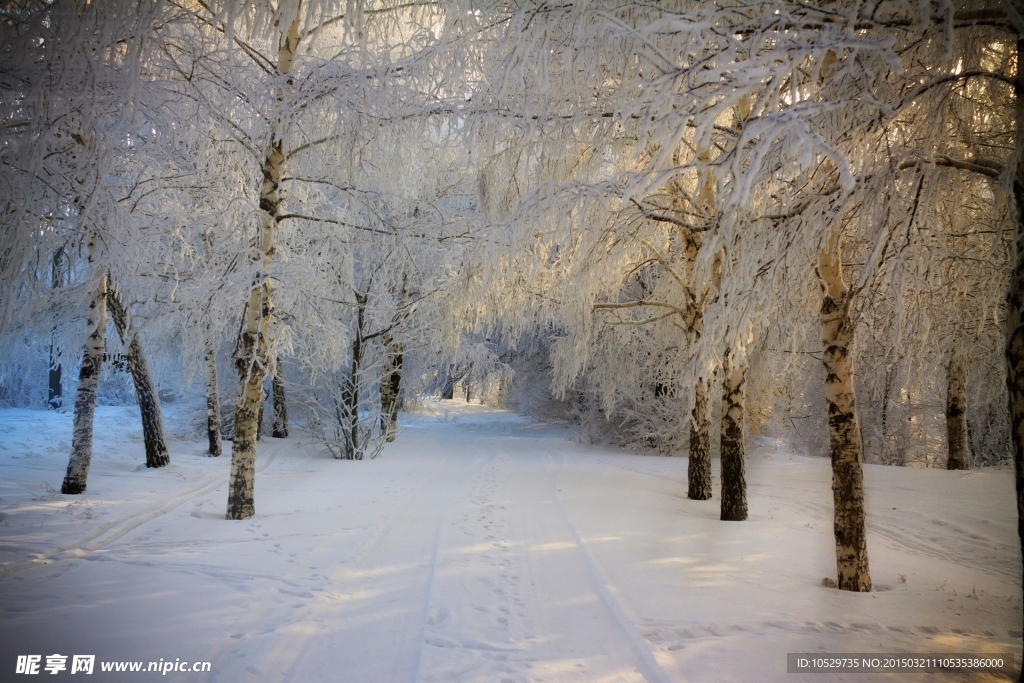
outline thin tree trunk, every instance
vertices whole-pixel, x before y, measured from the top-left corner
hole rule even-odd
[[[170,463],[158,393],[154,380],[141,346],[138,335],[135,334],[127,345],[125,355],[127,363],[136,391],[140,410],[146,455],[146,466],[151,468],[162,467]],[[108,308],[124,347],[127,340],[129,331],[127,313],[117,290],[111,287],[108,294]]]
[[[390,333],[384,333],[383,338],[385,348],[384,367],[380,390],[381,398],[381,430],[385,435],[386,442],[393,442],[396,437],[398,405],[404,355],[404,349],[402,343],[395,343]]]
[[[891,395],[896,376],[897,370],[895,363],[886,369],[884,384],[884,394],[882,399],[881,418],[881,424],[882,440],[879,461],[884,464],[892,464],[889,460],[890,443],[889,428],[889,411]]]
[[[205,359],[206,369],[206,388],[207,410],[208,454],[212,457],[218,457],[222,454],[221,441],[221,425],[216,363],[216,354],[211,332],[208,326],[207,330]]]
[[[721,439],[721,478],[722,494],[720,519],[726,521],[742,521],[747,519],[748,511],[746,496],[745,461],[743,430],[745,365],[735,365],[727,349],[723,367],[724,373],[722,402]]]
[[[260,404],[258,413],[256,439],[258,441],[262,440],[262,436],[264,429],[264,422],[265,408],[267,403],[267,399],[270,395],[264,385],[263,390],[263,398]]]
[[[710,441],[710,422],[708,414],[708,405],[707,388],[702,378],[695,383],[694,404],[691,413],[688,470],[688,498],[696,500],[709,500],[712,496]]]
[[[107,288],[107,275],[103,274],[91,295],[87,325],[89,332],[85,345],[76,394],[72,448],[65,478],[60,491],[64,494],[79,494],[86,490],[87,478],[92,456],[93,422],[98,381],[102,365],[105,345]],[[95,269],[95,238],[88,245],[90,268]]]
[[[352,352],[350,372],[342,393],[343,410],[341,415],[345,422],[342,426],[344,441],[341,459],[361,459],[359,432],[359,412],[360,394],[359,377],[363,352],[363,339],[365,320],[365,309],[367,296],[356,293],[357,308],[356,327],[352,345]]]
[[[222,454],[221,439],[221,425],[219,396],[216,361],[216,347],[214,341],[211,322],[207,311],[207,318],[205,334],[206,395],[207,403],[207,413],[208,453],[210,457],[218,457]],[[212,232],[207,232],[204,236],[203,242],[204,250],[204,259],[208,264],[212,256],[213,244],[213,237]]]
[[[51,342],[49,355],[48,392],[47,408],[53,410],[60,408],[63,402],[62,393],[62,367],[59,357],[59,352],[55,347],[53,339],[54,333],[51,331]]]
[[[61,407],[63,402],[62,393],[62,366],[60,360],[60,351],[55,347],[54,338],[56,330],[56,325],[51,330],[51,341],[49,355],[48,390],[47,408],[52,410]],[[51,265],[51,282],[53,290],[61,287],[64,281],[63,272],[61,265],[61,260],[64,255],[64,247],[59,247],[54,254]]]
[[[842,275],[838,231],[829,236],[828,244],[820,250],[818,270],[825,289],[821,312],[821,320],[824,350],[823,360],[827,375],[825,389],[830,437],[830,450],[833,475],[834,521],[839,589],[865,592],[871,590],[866,541],[861,439],[856,407],[852,361],[848,353],[853,337],[853,326],[849,313],[851,299]]]
[[[967,388],[968,364],[955,353],[949,364],[947,375],[946,420],[947,431],[948,453],[947,470],[965,470],[970,468],[970,456],[967,438],[967,426],[966,422],[967,406]]]
[[[281,203],[280,184],[286,158],[283,152],[282,132],[275,123],[268,152],[262,166],[262,180],[260,194],[261,224],[259,234],[259,270],[255,275],[243,316],[243,323],[235,353],[235,361],[240,377],[240,389],[236,407],[228,501],[226,518],[240,520],[254,515],[254,482],[256,441],[259,427],[258,416],[264,399],[263,383],[270,371],[274,356],[274,341],[271,335],[271,323],[274,317],[273,286],[267,271],[276,255]],[[299,4],[278,51],[278,72],[288,76],[299,42]],[[277,98],[279,105],[283,101],[285,92],[280,92]],[[292,86],[289,78],[285,91]]]
[[[284,386],[281,376],[282,369],[279,361],[273,377],[272,384],[274,415],[274,419],[272,435],[275,438],[286,438],[288,435],[288,423],[286,399]]]
[[[347,424],[347,454],[346,459],[359,459],[359,435],[358,431],[359,423],[359,377],[362,353],[361,340],[357,337],[352,344],[352,360],[347,390],[345,395]]]
[[[359,427],[359,376],[362,352],[361,347],[361,340],[357,337],[353,342],[351,367],[346,396],[347,438],[347,454],[346,459],[358,459],[359,443],[358,425]]]
[[[441,399],[454,400],[454,391],[456,382],[449,366],[445,382],[442,388]]]

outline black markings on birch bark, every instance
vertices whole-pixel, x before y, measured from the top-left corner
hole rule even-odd
[[[702,378],[695,383],[694,396],[694,403],[691,414],[688,469],[688,498],[695,500],[709,500],[712,496],[710,441],[710,422],[708,414],[707,386]]]
[[[157,388],[137,334],[130,335],[128,316],[118,291],[112,285],[109,289],[107,301],[112,320],[126,350],[125,357],[137,394],[141,417],[146,456],[146,466],[151,468],[162,467],[170,463]]]
[[[744,390],[746,365],[735,363],[731,351],[727,349],[724,360],[721,433],[721,481],[722,491],[720,519],[726,521],[742,521],[747,519],[748,513],[746,494],[745,467],[745,456],[743,436]]]
[[[853,326],[849,312],[851,300],[842,273],[838,232],[834,230],[819,252],[818,269],[825,290],[821,310],[822,335],[824,348],[823,361],[826,372],[825,388],[830,438],[830,452],[833,472],[834,524],[839,589],[865,592],[871,590],[866,542],[866,531],[862,464],[862,447],[856,408],[852,362],[849,356],[849,348],[853,338]]]
[[[91,462],[93,443],[93,426],[97,388],[104,355],[107,320],[106,310],[107,300],[107,277],[105,273],[99,279],[91,295],[87,323],[89,334],[85,343],[75,402],[72,448],[66,473],[61,490],[62,494],[79,494],[86,490],[88,473]],[[88,245],[90,269],[94,271],[96,246],[94,237]]]
[[[955,353],[949,362],[947,373],[946,419],[948,452],[947,470],[965,470],[970,468],[970,456],[968,444],[966,419],[967,411],[967,381],[969,368],[966,360]]]

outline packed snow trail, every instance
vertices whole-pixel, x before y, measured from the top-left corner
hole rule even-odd
[[[12,678],[17,654],[95,654],[98,661],[210,661],[212,672],[161,675],[167,681],[521,682],[832,681],[841,676],[786,674],[786,652],[1020,652],[1020,575],[1011,478],[1008,472],[954,472],[866,467],[873,594],[852,594],[823,588],[820,579],[834,574],[828,460],[791,455],[770,442],[755,439],[748,464],[750,521],[719,522],[717,502],[685,499],[686,459],[635,455],[576,443],[566,428],[541,425],[503,411],[455,402],[428,402],[422,413],[407,417],[401,435],[376,461],[335,461],[299,437],[260,442],[255,517],[238,523],[223,520],[229,458],[205,458],[201,441],[171,441],[172,466],[159,470],[140,469],[143,447],[130,409],[100,408],[96,455],[86,496],[62,497],[44,483],[60,480],[71,416],[34,411],[0,410],[0,667],[0,681]],[[856,674],[849,681],[892,680],[892,676]],[[91,680],[127,680],[98,670]],[[928,674],[900,680],[944,680]]]

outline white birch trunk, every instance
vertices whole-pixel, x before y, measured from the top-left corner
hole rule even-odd
[[[208,445],[208,454],[212,457],[219,457],[222,453],[220,432],[221,427],[216,362],[216,354],[211,331],[208,325],[206,334],[205,347],[206,383]]]
[[[221,423],[216,361],[216,347],[214,341],[211,322],[207,311],[205,335],[206,402],[207,408],[208,456],[213,457],[218,457],[222,454],[221,439]],[[203,237],[204,259],[208,264],[212,256],[213,244],[213,237],[211,232],[207,232]]]
[[[88,336],[85,345],[76,394],[72,446],[68,467],[61,491],[65,494],[79,494],[86,490],[87,478],[92,456],[93,424],[97,387],[105,348],[107,285],[107,276],[103,273],[91,295],[87,323]],[[90,271],[95,271],[96,245],[94,237],[88,244]]]
[[[264,395],[263,383],[270,371],[274,356],[274,341],[270,333],[274,316],[273,287],[267,272],[276,255],[280,204],[280,183],[285,163],[281,123],[272,124],[273,132],[271,145],[263,163],[260,201],[261,217],[258,258],[260,270],[253,282],[243,316],[242,326],[235,352],[235,361],[240,377],[240,387],[236,408],[227,512],[227,519],[246,519],[254,514],[254,485],[256,441],[259,427],[258,418]],[[289,73],[299,42],[299,5],[278,52],[278,71],[285,76]]]
[[[744,392],[746,365],[736,363],[732,356],[732,352],[727,348],[723,363],[724,372],[720,445],[722,498],[720,519],[726,521],[742,521],[747,519],[748,513],[745,476],[745,454],[743,436]]]
[[[126,348],[125,357],[136,390],[142,423],[147,467],[155,468],[165,466],[170,463],[157,387],[154,380],[137,334],[129,338],[128,315],[118,292],[110,285],[107,300],[109,309],[122,343]]]
[[[694,402],[691,415],[688,468],[688,498],[695,500],[709,500],[712,496],[710,437],[710,421],[708,413],[707,387],[702,377],[695,383]]]
[[[838,231],[834,231],[819,253],[818,269],[824,288],[821,318],[824,351],[823,360],[826,371],[825,389],[830,437],[830,451],[833,473],[834,523],[839,589],[865,592],[871,590],[866,541],[861,439],[856,407],[852,361],[849,354],[853,336],[853,326],[849,313],[851,300],[842,273]]]

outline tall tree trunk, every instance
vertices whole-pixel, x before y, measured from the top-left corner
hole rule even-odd
[[[274,413],[274,421],[271,435],[275,438],[286,438],[288,435],[288,422],[285,389],[283,382],[281,378],[282,368],[278,360],[277,369],[273,376],[272,385]]]
[[[883,391],[881,414],[881,423],[882,441],[879,456],[879,462],[886,464],[893,464],[889,461],[890,443],[889,410],[892,390],[895,383],[897,372],[897,365],[894,363],[886,369]]]
[[[346,428],[347,432],[346,459],[358,459],[359,445],[359,397],[360,393],[359,378],[362,351],[361,346],[361,341],[358,337],[353,341],[352,350],[352,359],[347,388],[345,394],[345,414],[348,421]]]
[[[62,367],[60,359],[61,354],[54,342],[56,326],[51,329],[51,341],[49,353],[48,391],[47,409],[59,409],[63,405],[62,388]],[[64,247],[62,246],[55,250],[51,264],[51,285],[54,290],[64,285],[64,269],[61,261],[66,258]]]
[[[216,361],[216,348],[213,336],[212,325],[207,311],[207,318],[205,334],[206,397],[207,403],[207,415],[208,453],[210,457],[218,457],[222,454],[221,439],[221,425],[219,396]],[[204,236],[203,242],[204,250],[204,259],[208,264],[212,256],[213,246],[213,237],[212,232],[207,232]]]
[[[381,411],[381,430],[385,435],[386,442],[393,442],[396,436],[398,405],[403,362],[404,350],[402,343],[395,343],[390,333],[384,333],[383,338],[385,350],[384,355],[383,370],[380,387]]]
[[[48,392],[47,409],[54,410],[60,408],[63,402],[62,393],[62,366],[59,357],[59,350],[56,349],[53,338],[55,333],[52,330],[49,355]]]
[[[456,381],[453,375],[450,365],[447,373],[445,382],[442,388],[441,395],[441,399],[453,400]]]
[[[151,468],[162,467],[170,463],[158,393],[153,377],[144,354],[137,334],[133,335],[127,344],[129,334],[127,312],[117,290],[111,286],[108,295],[108,307],[118,333],[126,349],[125,356],[135,387],[141,415],[146,456],[146,466]]]
[[[825,389],[830,437],[830,451],[833,475],[834,521],[839,589],[865,592],[871,590],[866,541],[861,439],[856,407],[852,361],[849,355],[849,348],[853,338],[853,326],[849,313],[851,299],[842,274],[838,228],[830,234],[827,244],[819,252],[818,270],[824,286],[821,320],[824,350],[823,361],[826,371]]]
[[[720,519],[726,521],[742,521],[747,519],[748,513],[746,494],[745,467],[745,457],[743,431],[745,364],[736,364],[727,348],[723,366],[724,374],[722,402],[721,439],[721,479],[722,491]]]
[[[1014,171],[1013,190],[1017,212],[1014,235],[1013,269],[1007,299],[1006,342],[1007,381],[1012,443],[1014,455],[1014,465],[1018,519],[1018,535],[1021,542],[1022,560],[1024,560],[1024,154],[1018,154]],[[1017,35],[1017,74],[1014,82],[1016,143],[1019,150],[1024,138],[1024,71],[1021,67],[1024,62],[1024,36]],[[1019,678],[1024,683],[1024,666]]]
[[[261,222],[259,234],[259,268],[254,277],[243,316],[243,322],[235,352],[235,362],[240,378],[240,389],[236,407],[228,501],[226,518],[240,520],[254,515],[254,481],[256,440],[258,433],[258,415],[264,399],[263,383],[270,371],[274,356],[274,341],[271,335],[271,325],[274,317],[273,288],[268,271],[277,251],[278,221],[281,205],[280,184],[285,162],[281,125],[280,121],[273,123],[270,147],[263,163],[260,196]],[[288,76],[299,42],[299,4],[278,50],[278,72]],[[279,107],[292,84],[289,80],[277,97]]]
[[[260,403],[257,420],[256,440],[258,441],[262,440],[262,436],[264,429],[264,422],[265,408],[267,403],[267,399],[270,395],[265,386],[262,387],[263,397]]]
[[[696,500],[709,500],[712,496],[710,440],[710,420],[708,414],[708,406],[707,387],[702,377],[695,383],[694,404],[691,413],[688,469],[688,498]]]
[[[947,374],[946,418],[948,450],[947,470],[967,470],[970,465],[970,456],[967,438],[967,380],[969,367],[965,360],[954,352],[949,364]]]
[[[221,425],[216,363],[216,353],[211,331],[208,325],[205,342],[206,348],[205,356],[206,376],[207,420],[208,444],[208,454],[212,457],[218,457],[222,454],[221,441]]]
[[[342,416],[345,421],[342,429],[344,441],[341,459],[361,459],[359,431],[360,376],[363,351],[363,339],[365,320],[365,308],[368,296],[356,293],[355,296],[357,303],[356,327],[352,345],[352,352],[350,372],[342,393],[342,399],[343,405]]]
[[[104,273],[99,279],[96,287],[91,294],[87,324],[89,332],[85,345],[76,394],[72,448],[65,478],[60,491],[64,494],[79,494],[86,490],[87,478],[92,456],[93,423],[99,375],[102,367],[105,346],[107,289],[107,277]],[[94,237],[88,245],[90,269],[95,271],[96,244]]]

